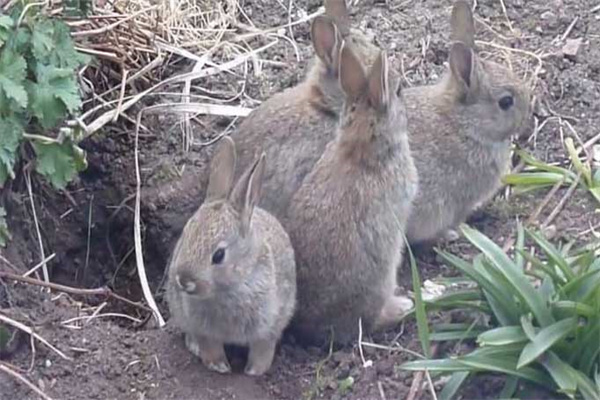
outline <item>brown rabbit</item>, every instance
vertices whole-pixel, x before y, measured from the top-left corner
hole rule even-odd
[[[232,190],[236,156],[234,141],[226,136],[219,146],[211,164],[211,174],[205,202],[187,223],[173,253],[169,268],[169,279],[167,287],[167,298],[173,319],[184,332],[188,349],[200,358],[208,368],[222,373],[231,372],[224,350],[224,343],[250,345],[249,359],[245,371],[248,375],[260,375],[268,370],[272,362],[276,344],[294,311],[296,286],[294,253],[288,235],[274,217],[256,206],[259,199],[265,166],[264,154],[247,169],[236,186]]]
[[[508,169],[511,136],[525,123],[529,113],[530,96],[527,90],[507,68],[493,62],[481,60],[475,52],[474,39],[475,28],[471,9],[467,1],[456,1],[452,10],[451,23],[453,44],[450,51],[448,72],[436,85],[406,89],[404,95],[407,108],[411,150],[419,173],[419,190],[406,232],[410,243],[426,242],[434,240],[459,223],[465,220],[475,207],[491,198],[500,186],[502,176]]]
[[[321,342],[328,338],[332,328],[335,342],[345,343],[356,337],[360,319],[367,332],[396,322],[414,305],[410,299],[395,295],[397,269],[401,260],[404,241],[403,232],[417,188],[417,174],[410,154],[406,130],[406,116],[404,106],[389,75],[387,58],[384,53],[380,53],[367,76],[358,57],[351,48],[343,45],[339,62],[340,83],[346,98],[335,140],[328,144],[324,153],[293,198],[286,225],[295,250],[297,263],[298,309],[292,324],[299,340],[305,342]]]
[[[311,38],[317,56],[304,81],[298,85],[275,95],[263,103],[246,118],[234,134],[238,150],[239,162],[237,176],[253,161],[259,151],[265,150],[269,161],[265,171],[263,194],[260,205],[278,218],[284,216],[293,194],[319,158],[328,142],[332,140],[344,97],[338,82],[338,55],[342,40],[346,40],[361,59],[373,60],[378,51],[360,32],[349,29],[349,17],[344,0],[325,0],[326,15],[315,18],[311,26]]]

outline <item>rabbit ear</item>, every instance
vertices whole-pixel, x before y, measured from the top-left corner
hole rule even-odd
[[[334,21],[342,36],[344,37],[349,34],[350,28],[350,19],[348,9],[345,0],[325,0],[324,4],[325,8],[325,12],[327,16],[331,17]]]
[[[254,209],[260,199],[263,176],[264,176],[266,156],[264,152],[243,175],[233,191],[230,200],[235,210],[239,212],[241,220],[241,232],[244,237],[249,230],[251,220]]]
[[[389,67],[385,51],[381,51],[379,54],[372,67],[369,76],[368,91],[371,104],[376,110],[385,110],[390,101],[389,78]]]
[[[360,97],[363,94],[368,83],[363,67],[359,59],[345,42],[343,42],[340,53],[339,68],[339,78],[342,89],[348,98],[353,101]]]
[[[472,49],[476,48],[475,47],[474,39],[475,35],[475,29],[473,16],[471,8],[470,2],[462,0],[455,1],[452,11],[451,20],[451,41],[460,41]]]
[[[227,199],[232,189],[236,160],[236,155],[235,142],[228,136],[221,138],[221,142],[214,155],[210,167],[210,177],[207,192],[206,201],[223,200]]]
[[[461,42],[457,42],[452,45],[449,62],[453,78],[457,85],[463,92],[462,94],[468,97],[477,91],[478,85],[478,81],[476,73],[475,55],[471,49]]]
[[[336,25],[334,23],[330,18],[322,16],[317,16],[314,20],[311,26],[311,38],[316,54],[326,65],[330,69],[337,69],[337,57],[339,53],[341,41],[339,37]]]

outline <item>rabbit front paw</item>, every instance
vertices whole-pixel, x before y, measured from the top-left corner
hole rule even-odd
[[[409,298],[405,296],[393,295],[388,298],[385,303],[375,324],[377,329],[383,329],[395,325],[401,321],[404,317],[414,306],[414,302]]]
[[[202,337],[196,337],[188,334],[186,337],[186,346],[190,352],[200,358],[205,366],[210,370],[224,374],[231,372],[231,367],[226,356],[223,343],[210,338]]]
[[[247,365],[245,369],[245,374],[253,376],[258,376],[264,374],[271,366],[274,356],[277,340],[268,339],[266,340],[258,340],[250,344],[250,348]]]

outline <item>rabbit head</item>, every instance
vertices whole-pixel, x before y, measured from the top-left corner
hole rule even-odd
[[[464,130],[476,140],[487,142],[502,142],[508,139],[526,123],[529,116],[530,95],[524,84],[507,68],[494,62],[480,59],[476,54],[474,21],[470,5],[465,1],[457,1],[454,5],[451,18],[451,36],[452,44],[449,56],[449,71],[445,76],[445,92],[440,100],[457,113],[459,121],[465,126],[472,127]]]
[[[342,41],[353,50],[366,65],[372,65],[379,51],[363,33],[358,30],[351,28],[349,15],[345,0],[325,0],[325,15],[316,17],[311,24],[311,39],[316,55],[315,63],[309,74],[309,80],[314,83],[313,90],[319,91],[323,102],[331,107],[334,112],[338,112],[342,105],[344,96],[339,86],[339,57]]]
[[[262,266],[257,260],[260,250],[253,234],[251,222],[254,209],[259,200],[262,180],[265,168],[265,157],[264,153],[247,169],[233,188],[233,182],[236,160],[236,150],[232,139],[225,137],[217,150],[211,163],[209,183],[205,202],[187,223],[174,252],[170,268],[171,277],[177,289],[197,298],[204,299],[223,291],[231,290],[247,281],[248,276],[255,273],[255,269]]]
[[[406,139],[406,111],[401,98],[397,79],[390,74],[389,65],[385,52],[380,51],[367,76],[358,56],[354,53],[353,49],[344,43],[340,52],[340,86],[345,95],[345,100],[340,119],[340,147],[345,156],[360,162],[375,163],[386,162],[391,149],[397,144]]]

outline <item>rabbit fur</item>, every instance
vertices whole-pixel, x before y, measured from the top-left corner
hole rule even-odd
[[[225,137],[219,145],[211,163],[211,172],[205,201],[187,223],[173,253],[169,267],[167,298],[173,321],[185,332],[187,348],[200,358],[209,369],[224,373],[232,371],[223,350],[225,344],[250,345],[249,359],[245,372],[251,375],[260,375],[270,367],[277,342],[295,310],[296,285],[294,252],[288,236],[276,218],[255,205],[259,201],[265,166],[265,154],[261,155],[245,172],[233,188],[233,181],[236,159],[235,146],[232,139]]]
[[[238,149],[239,164],[237,170],[237,176],[255,159],[257,153],[265,151],[269,162],[266,168],[263,184],[263,194],[260,205],[280,219],[284,216],[293,195],[319,158],[328,142],[333,139],[344,97],[338,82],[338,67],[337,58],[342,40],[346,39],[348,43],[362,59],[373,60],[378,50],[361,33],[350,28],[344,0],[325,0],[326,15],[315,18],[311,26],[311,38],[317,55],[314,60],[304,81],[298,85],[275,95],[264,102],[245,119],[233,135]]]
[[[501,177],[509,169],[511,136],[525,124],[530,114],[529,108],[530,98],[528,90],[510,70],[494,62],[481,60],[475,52],[474,39],[474,22],[469,2],[457,1],[454,5],[451,18],[452,40],[449,59],[449,70],[437,85],[409,88],[404,93],[408,116],[408,124],[410,144],[419,175],[419,190],[406,232],[408,240],[412,243],[430,242],[440,237],[447,230],[464,221],[477,206],[489,200],[501,185]]]
[[[337,343],[345,343],[356,337],[360,319],[366,332],[397,322],[413,305],[409,299],[395,296],[397,268],[400,264],[404,241],[403,232],[417,188],[417,174],[410,153],[406,130],[406,116],[403,102],[397,93],[395,82],[389,74],[387,59],[382,51],[366,76],[361,63],[350,47],[343,46],[340,53],[340,82],[346,98],[335,140],[328,144],[322,156],[308,175],[292,200],[286,225],[296,253],[298,288],[298,309],[292,323],[297,338],[302,342],[323,343],[333,329],[333,340]]]

